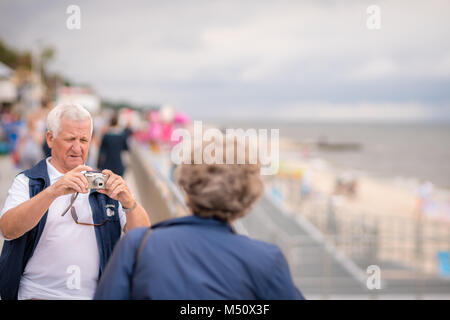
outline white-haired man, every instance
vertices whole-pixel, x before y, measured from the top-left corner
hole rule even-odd
[[[51,151],[51,157],[44,159],[32,168],[25,171],[16,177],[10,189],[3,209],[0,214],[0,231],[5,240],[0,262],[0,295],[2,299],[92,299],[98,280],[121,233],[136,227],[149,226],[150,222],[146,212],[135,200],[127,185],[121,177],[106,169],[101,173],[110,174],[104,189],[88,189],[88,182],[82,171],[89,171],[93,169],[85,165],[93,129],[92,119],[88,111],[78,104],[62,104],[55,107],[48,115],[46,139]]]

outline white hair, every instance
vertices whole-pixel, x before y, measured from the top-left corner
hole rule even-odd
[[[70,120],[77,121],[81,121],[89,119],[91,123],[91,136],[93,131],[93,123],[92,118],[90,114],[84,107],[79,104],[73,103],[61,103],[54,108],[50,111],[47,117],[47,129],[52,132],[54,137],[56,137],[60,129],[61,121],[63,117]]]

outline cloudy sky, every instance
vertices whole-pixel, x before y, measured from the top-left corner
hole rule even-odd
[[[53,45],[58,53],[51,67],[76,82],[89,83],[103,98],[147,104],[169,104],[185,111],[195,118],[219,118],[305,120],[357,120],[406,121],[450,119],[450,0],[412,1],[393,0],[303,1],[207,1],[34,1],[13,0],[0,2],[0,38],[19,49],[28,49],[34,44]],[[68,5],[78,5],[81,11],[81,30],[69,30],[65,24],[70,15],[66,12]],[[366,26],[371,15],[366,10],[371,4],[380,7],[381,28],[373,31]]]

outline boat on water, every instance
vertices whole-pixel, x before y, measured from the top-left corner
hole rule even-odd
[[[316,144],[319,149],[330,151],[360,151],[362,148],[362,144],[355,142],[330,142],[325,138],[321,138]]]

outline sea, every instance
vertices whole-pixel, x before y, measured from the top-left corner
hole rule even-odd
[[[306,123],[284,122],[275,123],[263,122],[252,123],[240,121],[226,122],[225,121],[213,123],[221,128],[232,128],[279,129],[280,138],[289,138],[301,143],[314,143],[320,141],[326,141],[330,144],[356,144],[360,148],[344,150],[315,149],[313,156],[326,160],[339,168],[364,172],[374,176],[397,179],[419,183],[430,181],[438,188],[450,191],[450,123]]]

